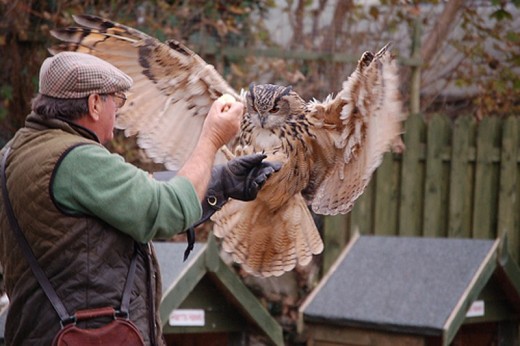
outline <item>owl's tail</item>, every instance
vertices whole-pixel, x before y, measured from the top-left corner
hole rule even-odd
[[[301,194],[297,194],[279,209],[273,212],[266,203],[258,199],[251,202],[245,202],[234,200],[229,201],[212,219],[215,223],[214,232],[216,236],[223,239],[222,246],[224,250],[232,255],[234,261],[241,264],[246,271],[257,276],[279,276],[286,272],[291,270],[297,265],[308,265],[313,255],[323,252],[323,244],[311,214]]]

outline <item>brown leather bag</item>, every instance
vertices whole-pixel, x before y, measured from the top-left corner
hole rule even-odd
[[[70,346],[74,345],[89,346],[112,345],[139,346],[144,345],[144,341],[137,327],[129,319],[118,316],[116,310],[111,307],[103,307],[103,308],[80,310],[75,313],[73,322],[66,325],[61,329],[54,339],[53,346]],[[99,328],[87,329],[82,329],[77,326],[76,322],[99,318],[111,316],[114,320]]]

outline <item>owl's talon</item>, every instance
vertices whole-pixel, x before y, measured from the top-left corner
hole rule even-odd
[[[220,150],[226,158],[227,160],[231,160],[235,158],[236,157],[227,146],[224,146],[220,148]]]

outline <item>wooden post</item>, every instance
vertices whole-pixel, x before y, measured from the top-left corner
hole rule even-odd
[[[424,131],[425,124],[420,114],[412,114],[406,122],[405,127],[404,141],[407,147],[403,154],[401,173],[401,181],[402,181],[400,194],[399,217],[399,235],[406,236],[420,236],[422,233],[423,201],[422,194],[423,196],[423,182],[424,168],[421,161],[422,151],[425,144],[420,140]]]
[[[517,160],[519,149],[518,147],[519,137],[518,131],[520,130],[517,117],[512,116],[504,120],[502,136],[502,148],[500,166],[500,177],[498,207],[498,218],[497,235],[501,238],[507,234],[509,241],[511,255],[516,262],[520,261],[519,251],[520,241],[520,233],[515,225],[515,218],[518,214],[519,204],[517,193],[518,189],[517,183],[518,171],[518,164]]]
[[[475,168],[474,196],[473,205],[473,238],[482,239],[488,239],[496,237],[496,233],[498,176],[498,170],[495,166],[493,161],[500,159],[494,157],[496,144],[499,131],[500,120],[495,117],[486,117],[480,123],[478,128],[477,149]]]
[[[444,174],[443,154],[443,150],[447,143],[447,138],[451,132],[448,125],[446,116],[442,115],[437,115],[431,119],[428,125],[427,134],[426,163],[424,197],[423,236],[432,237],[446,236],[446,209],[443,197],[446,195],[447,187],[447,180]]]
[[[376,192],[374,196],[375,200],[374,234],[379,235],[398,235],[398,210],[399,200],[400,178],[400,164],[401,160],[398,160],[396,155],[390,153],[385,154],[382,165],[377,169],[375,178]]]
[[[324,219],[324,243],[323,264],[322,266],[323,270],[322,274],[327,273],[329,269],[343,250],[347,243],[350,235],[348,231],[348,220],[347,215],[338,215],[334,216],[326,216]]]
[[[416,114],[420,113],[420,101],[421,79],[421,34],[422,30],[420,18],[418,16],[415,20],[414,24],[412,42],[412,50],[411,54],[412,64],[411,86],[410,93],[410,110],[411,114]]]
[[[450,166],[450,182],[449,201],[448,224],[448,237],[470,237],[471,233],[471,196],[472,192],[470,162],[470,151],[472,134],[475,130],[475,123],[474,119],[468,116],[460,116],[455,122],[452,137],[452,148]]]

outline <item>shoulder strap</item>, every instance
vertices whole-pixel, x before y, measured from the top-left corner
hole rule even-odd
[[[70,316],[63,304],[57,295],[51,284],[39,264],[32,250],[20,228],[12,208],[8,194],[6,182],[6,171],[5,167],[7,158],[11,149],[10,147],[6,149],[3,157],[1,167],[2,193],[5,207],[10,225],[17,240],[22,250],[28,261],[32,271],[60,318],[62,322],[69,320]]]
[[[8,217],[9,223],[18,242],[24,254],[28,261],[32,271],[44,292],[53,306],[61,321],[62,325],[64,325],[75,320],[75,316],[69,314],[38,262],[19,225],[11,205],[7,189],[6,176],[6,161],[11,149],[9,146],[5,152],[2,160],[1,167],[2,193],[6,212]],[[137,246],[135,246],[128,274],[123,293],[120,312],[128,318],[128,313],[131,291],[135,275],[137,251]]]
[[[136,260],[138,252],[138,246],[136,242],[134,242],[134,251],[127,276],[126,282],[124,288],[119,313],[126,318],[130,317],[129,316],[129,307],[130,303],[131,291],[134,282],[136,267]]]

